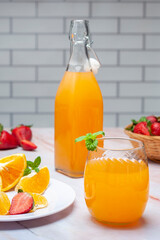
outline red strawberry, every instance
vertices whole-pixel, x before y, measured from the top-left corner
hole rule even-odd
[[[19,145],[21,145],[21,140],[28,140],[30,141],[32,137],[32,132],[29,126],[27,126],[21,125],[13,129],[12,130],[12,135],[13,135],[15,136],[17,140]]]
[[[34,150],[38,147],[33,143],[30,141],[26,140],[22,140],[21,143],[22,148],[25,150],[30,150],[28,151]]]
[[[7,131],[3,130],[3,127],[0,123],[0,150],[9,149],[16,148],[18,145],[17,141],[15,137],[9,133]]]
[[[9,212],[10,215],[22,214],[27,213],[32,209],[34,205],[34,201],[32,196],[29,194],[25,192],[21,192],[19,193],[18,193],[14,196],[12,200],[11,205]]]
[[[139,134],[148,135],[149,136],[150,135],[149,131],[147,127],[147,122],[141,122],[136,125],[135,126],[133,132]]]
[[[152,135],[159,136],[160,136],[160,123],[159,122],[155,122],[153,123],[152,123],[151,127],[151,131]]]
[[[149,121],[150,120],[151,123],[157,122],[157,117],[153,116],[148,116],[146,117]]]

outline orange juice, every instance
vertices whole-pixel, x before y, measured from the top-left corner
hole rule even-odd
[[[111,159],[102,157],[97,159],[89,160],[86,165],[84,187],[85,185],[85,200],[88,208],[90,212],[96,219],[104,222],[113,223],[129,223],[135,221],[141,217],[146,205],[148,199],[149,185],[149,175],[148,166],[142,160],[116,159],[115,158]]]
[[[83,176],[84,169],[85,163],[87,156],[87,150],[84,142],[82,142],[75,144],[75,139],[80,136],[85,135],[89,132],[95,132],[103,129],[103,104],[102,95],[94,74],[91,72],[72,72],[66,71],[57,92],[55,102],[55,166],[57,170],[69,176],[74,177],[78,177]]]

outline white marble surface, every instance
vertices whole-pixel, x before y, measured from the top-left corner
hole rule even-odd
[[[105,239],[114,240],[160,240],[160,164],[151,162],[149,162],[150,178],[150,195],[147,207],[143,216],[137,223],[126,227],[118,227],[116,228],[107,226],[97,222],[91,217],[86,207],[83,195],[83,178],[77,179],[72,179],[54,171],[54,131],[50,128],[47,129],[33,129],[33,140],[38,146],[37,151],[33,152],[24,151],[20,148],[6,151],[0,151],[0,158],[14,153],[23,152],[26,154],[28,160],[33,160],[35,157],[40,155],[42,158],[42,165],[47,165],[50,170],[51,177],[69,184],[76,192],[76,199],[74,204],[60,213],[39,219],[31,220],[28,221],[0,223],[0,240],[48,240],[91,240],[107,240]],[[106,129],[106,136],[123,136],[124,134],[122,129]]]

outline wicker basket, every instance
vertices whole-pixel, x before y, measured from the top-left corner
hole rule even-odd
[[[128,130],[125,129],[132,126],[132,124],[131,124],[127,126],[126,126],[124,130],[125,134],[126,134],[131,138],[139,140],[143,142],[144,144],[146,153],[148,158],[153,161],[158,162],[160,163],[160,136],[148,136],[140,134],[137,134],[132,132]]]

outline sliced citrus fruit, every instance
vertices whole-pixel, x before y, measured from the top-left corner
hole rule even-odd
[[[0,175],[0,192],[2,188],[2,179]]]
[[[0,215],[4,215],[8,214],[10,207],[10,201],[6,193],[2,192],[0,192]]]
[[[2,186],[1,191],[6,191],[10,189],[15,186],[23,175],[24,170],[26,167],[26,158],[24,154],[15,154],[8,156],[1,159],[0,160],[0,174],[2,182]]]
[[[48,168],[46,166],[39,169],[41,170],[38,173],[34,172],[28,175],[21,178],[18,184],[15,189],[15,191],[18,191],[18,189],[22,189],[24,192],[33,193],[37,193],[42,194],[47,188],[49,184],[50,176]]]
[[[48,206],[48,202],[46,198],[42,195],[37,193],[30,193],[34,200],[34,208],[30,211],[33,212],[38,209],[43,208]]]

